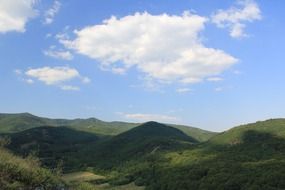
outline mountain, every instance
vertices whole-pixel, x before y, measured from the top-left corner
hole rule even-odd
[[[97,134],[106,135],[115,135],[127,130],[138,125],[138,124],[134,123],[118,122],[105,122],[95,118],[81,119],[70,119],[72,120],[64,119],[53,119],[41,117],[36,116],[29,113],[9,114],[5,114],[1,113],[0,116],[0,133],[10,133],[17,132],[32,128],[44,126],[66,126],[84,131],[93,132]]]
[[[207,141],[202,143],[172,125],[150,122],[145,123],[115,135],[99,135],[69,127],[37,127],[15,133],[2,134],[10,137],[11,141],[9,148],[18,154],[25,155],[34,151],[38,153],[39,158],[47,166],[53,168],[58,164],[63,164],[64,172],[79,171],[90,171],[107,177],[103,182],[112,185],[120,185],[133,183],[139,186],[144,186],[149,190],[186,190],[190,189],[205,190],[216,189],[245,190],[249,189],[258,190],[280,190],[285,188],[285,119],[272,119],[270,120],[239,126],[218,134]]]
[[[176,151],[170,152],[162,156],[168,160],[163,164],[159,162],[156,175],[151,175],[148,179],[154,178],[156,180],[150,180],[147,185],[149,189],[161,190],[202,189],[234,189],[243,190],[252,189],[256,190],[281,189],[285,189],[285,119],[273,119],[265,121],[239,126],[219,134],[214,137],[207,142],[181,151]]]
[[[210,141],[215,144],[237,144],[241,143],[245,140],[246,136],[249,132],[264,133],[277,137],[281,138],[285,138],[285,119],[271,119],[269,120],[263,121],[259,121],[255,123],[248,124],[235,127],[229,130],[219,134],[212,138]]]
[[[139,157],[151,153],[154,149],[165,150],[177,149],[180,147],[188,146],[199,142],[183,132],[173,127],[155,122],[148,122],[115,136],[111,137],[102,136],[98,136],[93,133],[84,132],[65,127],[38,127],[15,133],[4,134],[4,136],[9,137],[11,142],[7,147],[19,155],[26,156],[34,152],[35,152],[45,166],[53,169],[61,160],[64,164],[64,171],[71,171],[87,165],[101,168],[112,167],[124,162],[131,160],[135,160]]]
[[[95,118],[83,119],[70,119],[72,120],[64,119],[52,119],[35,116],[31,114],[27,113],[21,113],[17,114],[0,114],[0,133],[11,133],[18,132],[37,127],[46,126],[52,126],[56,127],[61,126],[65,126],[74,129],[94,133],[98,135],[103,135],[114,136],[129,130],[141,124],[139,123],[132,123],[113,121],[115,122],[106,122]],[[189,136],[201,142],[206,141],[210,138],[216,134],[216,133],[188,126],[176,125],[166,124],[181,130]]]
[[[141,125],[130,130],[120,134],[98,144],[97,149],[93,157],[97,161],[96,165],[100,165],[100,167],[112,167],[123,163],[129,161],[140,159],[154,151],[160,152],[161,151],[168,151],[192,145],[199,142],[193,138],[188,136],[183,132],[173,127],[155,122],[148,122]],[[108,162],[105,161],[108,160]]]
[[[218,134],[219,133],[208,131],[201,129],[193,127],[191,127],[183,125],[165,124],[171,126],[180,130],[189,136],[193,138],[199,142],[204,142],[208,140],[214,136]]]
[[[4,136],[9,137],[11,143],[6,147],[18,154],[23,156],[27,156],[32,153],[36,154],[40,159],[42,163],[50,168],[55,168],[60,162],[64,162],[65,166],[64,170],[69,170],[68,166],[75,166],[71,168],[80,167],[81,163],[76,163],[77,159],[73,159],[77,155],[86,148],[95,144],[101,137],[95,135],[95,134],[82,131],[78,131],[70,128],[64,127],[53,127],[46,126],[42,127],[38,127],[29,129],[16,133],[5,134]]]

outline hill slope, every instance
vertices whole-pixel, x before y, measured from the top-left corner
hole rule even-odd
[[[128,131],[118,135],[108,140],[98,144],[94,157],[97,161],[110,166],[114,166],[119,163],[131,160],[135,160],[149,154],[154,151],[169,151],[174,149],[178,149],[182,147],[191,145],[198,142],[195,139],[191,138],[181,131],[175,128],[162,124],[155,122],[148,122],[143,124]],[[108,162],[105,161],[108,159]]]
[[[36,160],[29,158],[23,159],[11,154],[11,153],[4,149],[0,147],[0,185],[1,189],[17,190],[20,189],[35,189],[39,188],[44,189],[62,189],[64,186],[63,182],[59,178],[59,177],[51,173],[49,170],[41,168]]]
[[[263,133],[267,133],[277,137],[285,138],[285,119],[272,119],[264,121],[259,121],[255,123],[248,124],[235,127],[229,130],[219,134],[212,138],[210,141],[215,144],[237,144],[242,143],[243,139],[245,136],[249,131],[253,131]]]
[[[70,119],[72,120],[64,119],[53,119],[35,116],[31,114],[27,113],[20,113],[18,114],[0,114],[0,133],[10,133],[17,132],[32,128],[44,126],[66,126],[80,130],[84,131],[93,132],[97,134],[108,135],[115,135],[127,130],[138,125],[138,124],[134,123],[118,122],[105,122],[95,118],[83,119]]]
[[[156,178],[148,184],[149,189],[162,190],[177,190],[193,188],[194,189],[236,189],[241,190],[254,189],[258,190],[279,189],[285,189],[285,138],[284,134],[285,130],[285,119],[276,119],[240,126],[232,129],[216,136],[206,143],[181,151],[175,151],[168,153],[164,156],[167,160],[158,170],[155,175],[149,178]]]
[[[10,137],[11,143],[7,147],[16,153],[25,156],[29,155],[31,153],[36,153],[39,158],[44,165],[50,168],[55,168],[62,160],[65,164],[64,170],[68,170],[71,168],[75,168],[80,166],[84,163],[79,163],[79,160],[73,159],[76,155],[80,155],[85,156],[80,153],[87,147],[91,146],[101,139],[94,134],[81,131],[77,131],[69,128],[63,127],[37,127],[20,132],[4,135]]]
[[[44,126],[64,126],[83,131],[90,132],[100,135],[109,135],[114,136],[129,130],[141,124],[138,123],[117,122],[106,122],[95,118],[83,119],[74,119],[70,120],[66,119],[52,119],[35,116],[31,114],[27,113],[21,113],[19,114],[0,114],[0,133],[8,133],[19,132],[27,129]],[[169,125],[182,131],[191,137],[201,142],[206,141],[210,138],[216,134],[216,133],[192,127],[179,125]]]
[[[277,190],[285,189],[285,119],[274,119],[241,126],[231,129],[216,136],[204,143],[197,143],[197,140],[188,136],[184,133],[176,128],[166,125],[154,122],[150,122],[146,123],[115,136],[102,138],[95,136],[90,136],[95,140],[87,144],[82,143],[76,150],[76,145],[80,143],[82,139],[77,136],[78,140],[65,136],[58,142],[56,142],[53,135],[38,135],[41,134],[46,134],[45,128],[35,128],[11,135],[21,135],[14,139],[33,139],[30,133],[39,136],[40,146],[40,150],[45,150],[46,145],[53,147],[52,149],[61,148],[60,143],[67,144],[71,142],[65,151],[60,150],[61,154],[56,155],[57,160],[61,159],[74,169],[86,169],[101,172],[107,177],[108,183],[117,185],[126,184],[133,182],[137,185],[143,185],[149,190],[186,190],[190,189],[205,190],[217,189],[242,190],[252,189],[255,190]],[[64,128],[64,130],[72,130],[72,132],[62,132],[65,133],[77,134],[81,131],[75,131],[69,128]],[[55,127],[48,127],[50,131],[62,129]],[[88,136],[94,134],[85,133],[81,136]],[[48,134],[57,134],[58,132],[48,132]],[[74,146],[76,151],[72,152],[67,152],[73,150]],[[21,147],[23,141],[17,145]],[[68,139],[67,143],[62,139]],[[47,143],[51,139],[52,143]]]
[[[7,147],[16,153],[25,156],[35,151],[44,165],[53,168],[61,161],[63,161],[64,167],[64,171],[70,171],[90,166],[93,166],[100,169],[104,169],[116,166],[121,163],[132,160],[135,160],[148,154],[155,149],[159,149],[159,151],[176,149],[198,143],[195,139],[191,138],[181,131],[175,128],[162,124],[154,122],[149,122],[113,137],[99,137],[94,134],[63,127],[39,127],[26,130],[18,133],[6,134],[11,140],[11,143]]]

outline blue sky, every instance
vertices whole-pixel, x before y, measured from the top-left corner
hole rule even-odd
[[[264,119],[285,117],[285,89],[283,85],[285,78],[284,72],[285,16],[284,10],[285,2],[281,0],[269,1],[262,0],[258,1],[248,0],[239,1],[219,0],[184,0],[150,1],[117,0],[96,1],[54,0],[47,1],[24,0],[0,1],[0,112],[8,113],[21,112],[29,112],[37,115],[55,118],[77,118],[96,117],[106,121],[117,120],[141,122],[149,120],[157,120],[163,122],[185,124],[214,131],[222,131],[237,125]]]

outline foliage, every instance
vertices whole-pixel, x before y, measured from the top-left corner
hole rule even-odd
[[[118,121],[112,122],[106,122],[95,118],[83,119],[74,119],[70,120],[66,119],[52,119],[35,116],[31,114],[27,113],[21,113],[19,114],[0,114],[0,133],[9,133],[18,132],[37,127],[48,126],[58,127],[59,126],[65,126],[77,130],[93,133],[97,135],[112,136],[120,134],[140,125],[139,123],[135,123],[119,122]],[[198,141],[206,141],[217,133],[207,131],[192,127],[178,125],[174,125],[166,124],[183,131],[185,133]]]
[[[52,189],[63,188],[64,184],[59,178],[59,177],[53,174],[48,170],[40,167],[38,161],[32,157],[30,157],[23,159],[13,155],[3,148],[0,148],[0,185],[1,189],[5,190],[5,189],[9,190],[16,189],[14,190],[25,189],[36,189],[34,188]]]
[[[148,190],[209,190],[213,189],[222,190],[245,190],[249,189],[258,190],[277,190],[285,189],[285,119],[276,119],[237,127],[217,135],[206,142],[200,143],[195,139],[176,128],[153,122],[149,122],[112,137],[106,136],[98,136],[91,133],[80,132],[69,128],[40,127],[9,135],[12,141],[9,147],[19,154],[26,148],[27,152],[33,151],[38,148],[38,155],[43,162],[46,155],[54,155],[50,159],[54,161],[63,160],[64,171],[79,170],[86,170],[107,176],[103,181],[86,181],[73,184],[74,189],[112,189],[127,188],[129,184],[135,184],[134,188],[144,187]],[[72,170],[66,170],[69,166]]]

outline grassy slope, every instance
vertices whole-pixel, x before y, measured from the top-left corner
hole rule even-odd
[[[66,183],[71,184],[72,184],[73,188],[77,190],[142,190],[145,188],[137,186],[133,183],[131,183],[123,185],[116,185],[118,186],[111,185],[105,181],[106,177],[105,176],[97,175],[93,173],[89,172],[74,172],[72,173],[64,174],[62,178]],[[101,183],[97,182],[101,181]]]
[[[144,185],[147,189],[160,190],[217,189],[244,190],[248,189],[265,190],[271,190],[285,189],[285,119],[276,119],[237,127],[216,136],[206,143],[198,144],[191,144],[195,141],[177,129],[157,123],[148,123],[111,138],[102,141],[94,146],[90,146],[75,154],[75,155],[84,156],[74,163],[83,163],[96,169],[108,169],[104,171],[110,179],[109,183],[113,185],[118,185],[127,184],[133,181],[138,185]],[[87,189],[90,184],[86,183]]]
[[[274,135],[274,136],[283,137],[285,138],[285,119],[271,119],[269,120],[263,121],[259,121],[255,123],[248,124],[239,126],[219,134],[210,140],[211,143],[216,144],[234,144],[241,143],[244,133],[251,130],[263,133],[268,133]]]
[[[285,189],[285,123],[285,119],[277,119],[240,126],[232,129],[214,137],[209,142],[181,151],[173,151],[161,156],[168,161],[161,163],[156,172],[151,178],[157,179],[148,183],[148,189],[180,190],[192,188],[197,190],[202,189],[254,189],[258,190],[279,189]]]
[[[14,190],[23,189],[34,189],[37,187],[42,187],[46,189],[50,189],[64,185],[59,178],[54,175],[49,171],[40,167],[37,161],[33,159],[29,158],[23,159],[16,156],[12,154],[6,150],[0,147],[0,185],[1,189],[16,189]]]
[[[168,124],[168,125],[178,129],[182,131],[189,136],[193,138],[199,142],[204,142],[208,140],[214,136],[218,134],[219,133],[208,131],[201,129],[193,127],[186,126],[184,125],[180,125]]]
[[[53,119],[38,117],[28,113],[23,113],[19,114],[0,114],[0,133],[8,133],[19,132],[28,129],[43,126],[65,126],[70,127],[74,129],[90,132],[100,135],[117,135],[124,132],[129,130],[141,124],[138,123],[116,122],[107,122],[99,120],[95,118],[83,119],[75,119],[71,120],[63,119]],[[216,134],[216,133],[203,130],[196,128],[186,126],[178,125],[173,125],[169,124],[169,125],[179,129],[185,133],[198,141],[202,142],[207,140]]]

